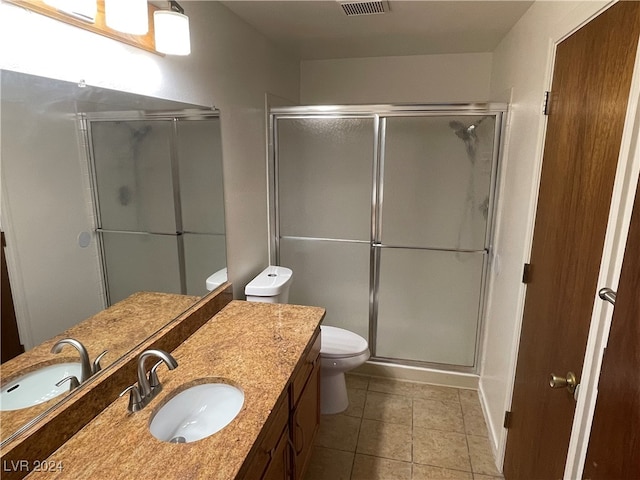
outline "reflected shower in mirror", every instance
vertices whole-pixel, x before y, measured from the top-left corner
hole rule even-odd
[[[1,226],[6,238],[6,258],[20,341],[28,351],[137,291],[153,291],[203,296],[207,277],[226,268],[220,119],[217,110],[193,105],[1,70]],[[169,245],[164,251],[155,246],[156,235]],[[117,359],[107,354],[102,364],[106,368]],[[145,338],[131,339],[131,349]],[[161,229],[154,222],[164,222]],[[2,431],[3,438],[12,433]]]

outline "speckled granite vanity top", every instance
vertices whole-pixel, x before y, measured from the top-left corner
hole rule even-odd
[[[314,336],[324,315],[324,308],[233,301],[171,353],[180,366],[169,372],[163,364],[158,371],[164,390],[141,411],[133,414],[127,412],[128,397],[119,398],[47,459],[48,464],[59,468],[30,474],[27,479],[76,479],[80,478],[105,479],[157,478],[168,479],[232,479],[236,476],[307,347]],[[152,436],[148,427],[152,416],[177,390],[203,381],[217,378],[239,386],[245,394],[243,409],[230,424],[216,434],[192,443],[174,444],[159,441]]]
[[[162,293],[140,292],[129,297],[17,357],[6,362],[0,367],[2,385],[20,375],[54,363],[67,362],[79,362],[79,354],[74,348],[67,346],[58,354],[51,354],[51,348],[58,340],[69,337],[79,340],[86,348],[92,362],[103,350],[109,350],[100,363],[105,368],[188,308],[196,301],[199,297]],[[49,401],[26,409],[0,412],[0,420],[3,438],[62,399],[57,397]]]

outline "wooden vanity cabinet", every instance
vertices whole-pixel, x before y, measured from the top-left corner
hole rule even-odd
[[[306,471],[311,457],[314,441],[318,431],[320,422],[320,338],[318,337],[306,358],[301,370],[292,383],[290,396],[291,402],[290,424],[292,448],[293,480],[300,480]]]
[[[301,480],[308,467],[312,452],[313,444],[319,427],[320,417],[320,338],[318,330],[313,340],[311,348],[306,352],[303,360],[296,369],[284,395],[279,400],[274,410],[275,414],[270,420],[257,447],[247,460],[238,477],[245,480]]]

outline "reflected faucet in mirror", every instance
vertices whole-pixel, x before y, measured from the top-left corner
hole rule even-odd
[[[51,349],[51,353],[60,353],[65,345],[71,345],[77,350],[80,356],[81,366],[81,376],[79,380],[80,385],[83,383],[96,373],[101,370],[100,361],[108,351],[104,351],[94,360],[93,365],[90,361],[89,355],[84,345],[80,342],[72,338],[64,338],[55,343]],[[73,386],[69,389],[72,390]]]

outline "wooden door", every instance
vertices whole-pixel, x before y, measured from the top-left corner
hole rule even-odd
[[[625,253],[610,333],[603,360],[598,389],[598,395],[583,477],[591,480],[632,479],[640,479],[640,262],[640,189],[636,191],[635,203]]]
[[[550,389],[549,374],[565,376],[569,371],[575,372],[579,382],[594,301],[615,174],[640,28],[640,5],[636,2],[619,2],[561,43],[557,49],[548,124],[530,264],[530,278],[527,289],[505,458],[505,475],[507,479],[555,479],[563,476],[575,406],[573,395],[566,389]]]

